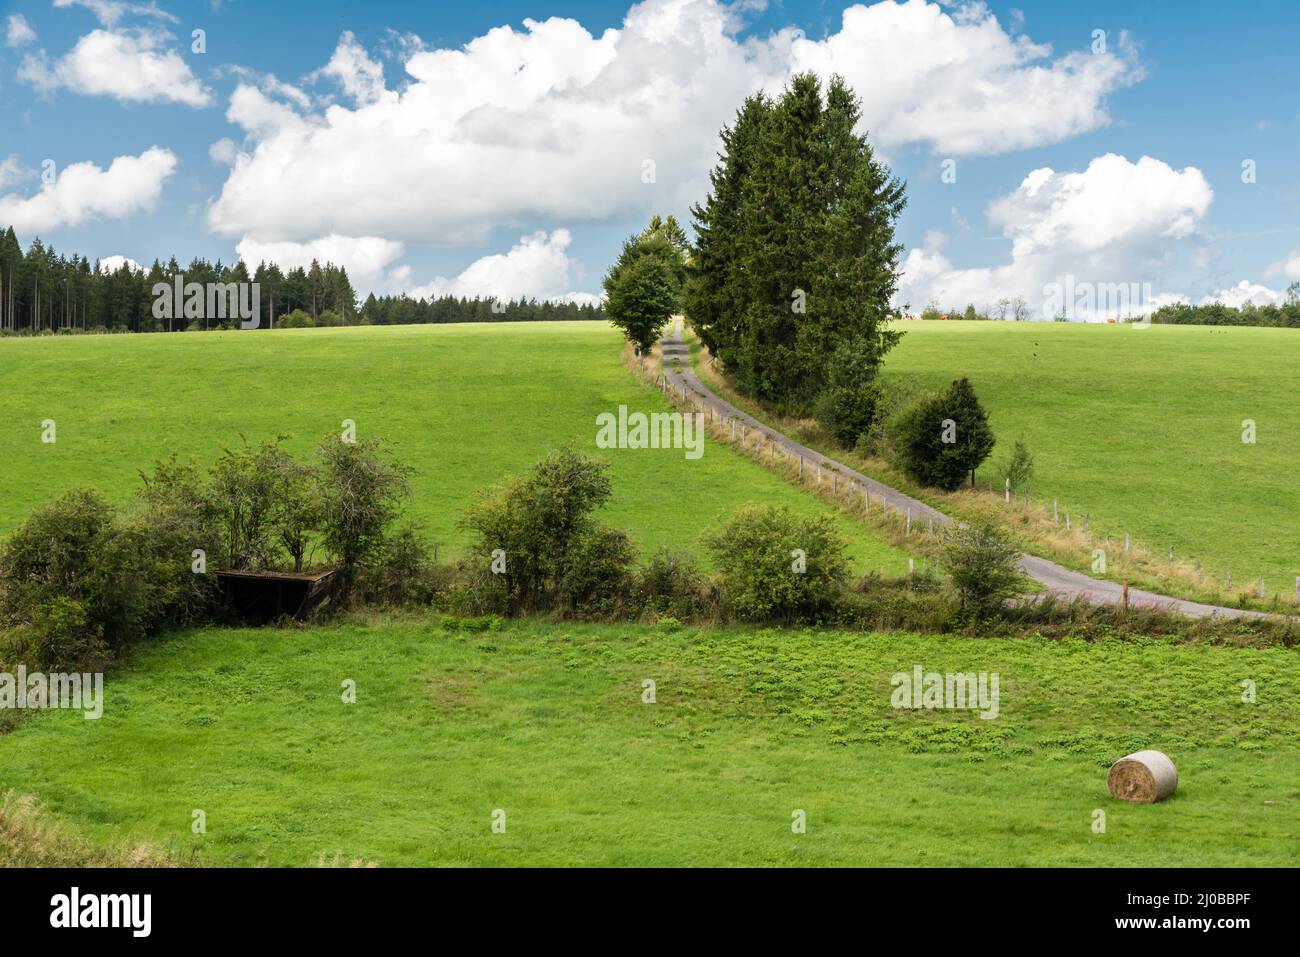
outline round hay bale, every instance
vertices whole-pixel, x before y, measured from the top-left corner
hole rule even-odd
[[[1177,772],[1173,763],[1164,753],[1153,750],[1144,750],[1126,756],[1118,760],[1109,770],[1107,782],[1109,791],[1114,798],[1135,803],[1155,803],[1173,794],[1177,786]]]

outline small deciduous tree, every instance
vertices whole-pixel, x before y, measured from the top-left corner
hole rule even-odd
[[[1019,567],[1020,551],[1004,538],[990,522],[969,526],[955,526],[949,530],[944,546],[945,568],[958,595],[961,611],[979,621],[986,618],[1019,592],[1022,580]]]
[[[320,466],[320,497],[322,542],[339,563],[341,596],[345,599],[354,580],[358,566],[382,551],[388,527],[399,515],[403,498],[409,494],[408,478],[411,469],[389,459],[380,440],[376,438],[360,439],[354,442],[343,442],[337,434],[330,433],[318,444],[317,455]]]
[[[642,354],[650,349],[677,306],[680,293],[680,278],[674,274],[672,263],[674,256],[680,261],[680,254],[656,233],[647,238],[644,234],[625,243],[619,259],[606,276],[603,282],[607,297],[605,311],[610,320]]]

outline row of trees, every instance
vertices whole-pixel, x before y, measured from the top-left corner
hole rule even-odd
[[[476,297],[472,298],[445,296],[430,299],[412,298],[406,295],[376,297],[372,292],[365,301],[360,313],[361,324],[382,325],[428,324],[469,322],[593,320],[603,318],[602,306],[593,304],[518,298],[510,300]]]
[[[284,270],[274,263],[261,262],[252,273],[242,260],[230,265],[198,258],[183,266],[173,257],[165,264],[156,259],[148,269],[134,269],[127,262],[110,271],[78,254],[64,255],[36,238],[24,253],[11,226],[0,233],[0,332],[28,333],[71,331],[157,332],[229,327],[238,320],[160,318],[154,317],[154,287],[183,275],[186,283],[259,283],[260,328],[538,320],[598,320],[604,315],[600,305],[518,299],[509,301],[445,296],[428,300],[369,294],[362,309],[345,268],[328,262]]]
[[[299,309],[315,320],[325,312],[334,312],[346,323],[358,322],[356,294],[344,267],[313,261],[309,267],[284,270],[274,263],[260,263],[251,274],[243,260],[229,265],[196,257],[184,267],[173,257],[165,264],[156,259],[148,269],[134,269],[126,262],[111,272],[77,254],[65,255],[35,238],[24,254],[12,226],[0,233],[0,330],[15,332],[94,330],[134,332],[183,331],[188,328],[214,328],[218,321],[156,318],[153,313],[155,284],[172,282],[183,273],[186,283],[260,283],[261,328],[273,328],[280,316]]]
[[[697,238],[684,297],[685,315],[740,389],[786,414],[815,414],[847,445],[868,429],[877,411],[876,375],[883,358],[901,336],[888,328],[901,248],[894,239],[894,225],[905,204],[904,187],[874,156],[866,137],[855,132],[861,114],[857,98],[837,76],[824,92],[815,74],[799,74],[778,98],[758,94],[747,99],[731,127],[722,130],[723,150],[706,201],[693,208]]]
[[[1294,282],[1288,287],[1285,301],[1280,305],[1257,305],[1249,301],[1240,307],[1233,307],[1217,302],[1205,305],[1175,304],[1163,306],[1152,313],[1150,321],[1155,324],[1172,324],[1300,328],[1300,282]]]

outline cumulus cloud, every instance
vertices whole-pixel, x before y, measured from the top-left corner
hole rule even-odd
[[[1235,285],[1212,293],[1203,297],[1200,301],[1201,306],[1218,302],[1231,307],[1240,308],[1249,302],[1257,306],[1279,305],[1285,301],[1285,294],[1248,280],[1242,280]]]
[[[1265,274],[1272,278],[1281,278],[1291,280],[1300,280],[1300,247],[1291,251],[1281,260],[1269,266]]]
[[[64,88],[80,94],[110,96],[126,102],[175,102],[198,108],[209,105],[213,96],[192,73],[188,65],[175,50],[163,48],[173,37],[164,31],[149,29],[120,30],[98,29],[81,37],[71,51],[51,64],[44,50],[25,56],[18,72],[18,78],[44,92]]]
[[[376,102],[385,90],[382,66],[370,58],[350,31],[345,31],[328,64],[310,76],[311,80],[326,76],[336,81],[347,95],[358,105],[366,105]]]
[[[437,277],[428,284],[410,290],[409,295],[419,298],[430,298],[448,295],[464,297],[490,297],[506,300],[529,298],[597,304],[601,297],[590,293],[571,291],[571,274],[575,266],[566,253],[572,237],[567,229],[556,229],[548,235],[544,230],[525,236],[505,254],[488,255],[477,260],[454,278]]]
[[[350,34],[344,34],[328,64],[315,77],[335,80],[353,105],[333,104],[314,114],[251,83],[236,87],[226,117],[245,131],[247,155],[237,160],[207,218],[218,233],[300,242],[331,232],[450,244],[486,241],[494,226],[546,221],[607,221],[664,208],[683,208],[703,194],[718,145],[717,133],[744,97],[759,89],[779,88],[796,70],[840,71],[863,97],[863,125],[882,147],[915,144],[950,153],[986,153],[1051,143],[1107,123],[1105,95],[1140,77],[1140,68],[1122,43],[1105,53],[1068,53],[1053,60],[1049,47],[1009,35],[983,5],[950,9],[916,0],[850,7],[838,32],[816,42],[788,29],[764,38],[739,39],[739,14],[715,0],[645,0],[629,9],[622,27],[594,36],[573,19],[524,20],[523,30],[498,27],[456,49],[429,49],[413,42],[403,47],[405,76],[395,90],[386,87],[382,70]]]
[[[252,268],[262,261],[273,262],[285,270],[298,267],[308,268],[314,259],[322,265],[331,262],[346,269],[355,288],[365,290],[382,286],[386,268],[403,255],[404,247],[400,242],[373,236],[352,237],[338,234],[330,234],[305,242],[279,241],[265,242],[247,236],[235,246],[239,257]]]
[[[108,273],[116,272],[121,266],[126,265],[133,271],[137,272],[142,270],[141,265],[136,261],[128,257],[120,255],[110,255],[99,260],[98,265],[99,272]]]
[[[37,38],[37,34],[22,14],[14,14],[7,17],[6,32],[6,45],[11,48],[16,48],[34,42]]]
[[[1181,241],[1196,241],[1214,194],[1204,175],[1192,166],[1179,171],[1145,155],[1134,163],[1119,155],[1109,154],[1093,159],[1083,172],[1058,172],[1046,167],[1029,172],[1015,192],[992,202],[987,217],[1011,242],[1010,261],[996,267],[960,269],[944,253],[942,235],[935,234],[905,256],[898,300],[917,308],[934,300],[944,307],[986,306],[1004,298],[1024,298],[1033,318],[1045,318],[1058,312],[1049,284],[1096,290],[1096,307],[1069,307],[1072,318],[1098,319],[1116,316],[1116,310],[1103,305],[1103,288],[1119,284],[1139,290],[1141,303],[1128,302],[1129,314],[1144,312],[1183,297],[1153,289],[1156,277],[1171,268]]]
[[[1143,77],[1131,44],[1123,33],[1116,37],[1115,52],[1072,52],[1052,61],[1052,47],[1010,35],[982,4],[960,6],[952,13],[937,5],[911,0],[906,3],[885,2],[845,9],[840,31],[822,40],[810,40],[787,31],[772,44],[778,49],[788,41],[788,59],[794,71],[813,70],[824,77],[838,72],[863,98],[863,124],[885,146],[904,143],[928,143],[938,154],[993,154],[1059,141],[1109,124],[1105,95]]]
[[[96,217],[122,218],[138,211],[150,211],[155,207],[164,183],[174,172],[178,161],[172,151],[154,146],[138,156],[121,156],[114,159],[107,169],[102,169],[91,162],[74,163],[64,168],[52,183],[44,184],[40,191],[28,198],[13,193],[0,196],[0,221],[10,224],[20,233],[40,233],[66,226],[74,226]]]

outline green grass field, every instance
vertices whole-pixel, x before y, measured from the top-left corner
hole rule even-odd
[[[1296,474],[1300,437],[1296,422],[1297,386],[1300,380],[1300,333],[1287,329],[984,322],[913,322],[898,324],[906,334],[885,363],[886,376],[913,376],[937,388],[959,375],[971,377],[1001,444],[1008,445],[1023,433],[1036,457],[1031,492],[1036,500],[1055,498],[1077,518],[1089,513],[1095,531],[1121,541],[1126,530],[1159,555],[1174,545],[1176,558],[1202,561],[1207,574],[1221,582],[1228,570],[1237,584],[1264,578],[1269,591],[1291,594],[1300,571],[1300,482]],[[1256,444],[1242,443],[1243,421],[1255,420]]]
[[[107,678],[104,716],[96,722],[67,711],[40,714],[0,740],[0,788],[33,794],[79,838],[94,845],[147,841],[177,859],[216,864],[308,865],[337,857],[389,865],[1295,865],[1300,862],[1300,720],[1295,709],[1295,651],[1165,645],[763,630],[663,631],[647,627],[518,622],[475,634],[408,619],[366,626],[182,633],[149,648]],[[894,710],[890,676],[919,664],[930,671],[998,672],[1000,715],[987,721],[967,712]],[[1109,799],[1104,782],[1109,761],[1146,745],[1167,751],[1180,769],[1179,792],[1159,805],[1132,806]],[[1241,701],[1246,677],[1258,684],[1256,704]],[[794,810],[806,811],[807,833],[790,830]],[[356,704],[342,703],[343,680],[356,682]],[[206,814],[206,834],[190,831],[195,808]],[[506,811],[506,833],[490,829],[495,809]],[[646,678],[656,682],[656,703],[641,702]],[[1092,832],[1095,809],[1106,812],[1106,833]]]
[[[455,525],[476,489],[528,467],[555,446],[570,440],[610,461],[614,495],[602,519],[628,530],[647,552],[663,544],[694,550],[703,531],[714,528],[743,503],[764,502],[836,514],[859,571],[906,572],[906,555],[724,445],[707,441],[703,458],[687,461],[682,450],[597,450],[595,416],[626,403],[632,411],[668,410],[662,396],[621,365],[622,336],[605,323],[505,323],[177,335],[144,335],[0,340],[0,379],[7,399],[0,435],[6,465],[0,478],[0,535],[8,532],[53,492],[88,484],[125,503],[139,486],[138,472],[174,450],[210,462],[223,447],[290,434],[288,446],[304,454],[324,435],[352,418],[360,435],[390,439],[398,458],[414,468],[412,513],[444,555],[458,553],[466,538]],[[42,421],[54,419],[58,441],[42,444]]]

